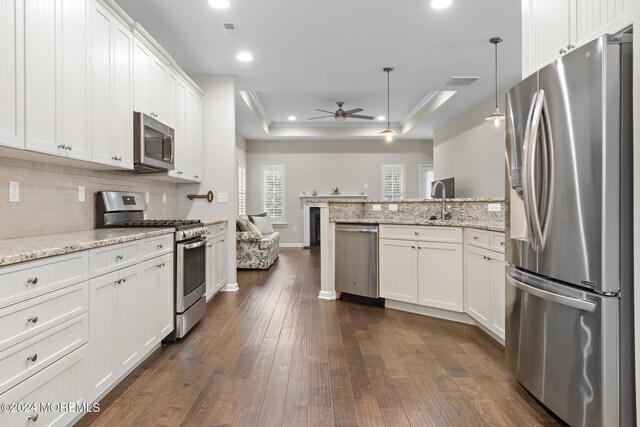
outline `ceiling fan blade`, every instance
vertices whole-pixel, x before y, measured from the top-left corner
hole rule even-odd
[[[314,120],[324,118],[334,118],[334,115],[333,114],[329,116],[322,116],[310,118],[306,119],[308,120]]]
[[[353,109],[346,111],[345,112],[346,115],[349,115],[357,113],[364,111],[364,110],[360,108],[357,108]]]
[[[335,115],[335,112],[334,112],[320,109],[316,109],[316,111],[318,111],[330,114]]]
[[[348,115],[347,118],[363,119],[368,120],[372,120],[375,118],[371,116],[359,115]]]

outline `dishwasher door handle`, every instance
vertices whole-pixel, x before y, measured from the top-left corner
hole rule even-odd
[[[377,234],[378,230],[374,228],[354,227],[346,227],[337,225],[336,227],[336,231],[346,232],[359,233],[372,233]]]

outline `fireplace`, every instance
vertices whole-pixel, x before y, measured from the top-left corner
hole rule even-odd
[[[309,216],[309,246],[312,247],[320,246],[320,238],[321,234],[320,225],[320,207],[310,207]]]

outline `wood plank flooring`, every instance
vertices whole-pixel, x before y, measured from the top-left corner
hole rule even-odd
[[[77,426],[223,426],[512,426],[561,425],[560,421],[542,407],[509,373],[504,364],[502,348],[475,327],[388,309],[365,306],[349,302],[319,300],[319,254],[317,250],[283,249],[279,261],[268,271],[239,271],[239,293],[219,293],[208,306],[207,315],[185,339],[176,344],[164,345],[101,401],[101,412],[86,415]]]

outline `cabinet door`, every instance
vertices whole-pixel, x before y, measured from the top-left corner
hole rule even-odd
[[[159,331],[158,327],[159,323],[158,316],[158,312],[160,303],[159,296],[159,271],[161,267],[161,263],[156,259],[152,259],[140,264],[140,273],[136,299],[138,303],[138,309],[139,319],[136,326],[140,334],[139,339],[142,344],[142,354],[146,354],[159,340],[158,335]]]
[[[218,272],[217,279],[216,291],[220,290],[224,286],[227,284],[227,240],[226,236],[222,236],[215,239],[216,243],[216,251],[215,251],[217,264],[216,262]]]
[[[118,315],[116,311],[117,304],[115,272],[90,280],[89,284],[90,288],[89,308],[90,323],[89,356],[90,368],[87,373],[88,379],[88,401],[93,401],[112,384],[119,377],[117,360],[118,354]]]
[[[176,109],[176,103],[177,79],[176,75],[169,71],[166,72],[165,79],[165,94],[162,105],[163,105],[163,111],[164,117],[162,121],[170,127],[175,129]]]
[[[216,254],[216,243],[214,239],[210,239],[207,243],[206,252],[206,296],[208,301],[215,293],[218,284],[216,272],[218,268],[217,263],[218,258]]]
[[[114,16],[96,2],[93,11],[92,34],[92,118],[91,126],[92,136],[92,159],[97,162],[108,164],[115,164],[111,147],[112,133],[115,129],[112,125],[111,115],[112,111],[111,104],[113,91],[112,86],[112,28]]]
[[[178,80],[176,86],[175,126],[174,132],[175,146],[174,171],[169,171],[169,175],[178,178],[186,178],[185,173],[188,167],[187,130],[187,109],[186,105],[187,99],[187,89],[186,84],[182,80]]]
[[[416,304],[418,301],[418,287],[417,283],[418,273],[417,248],[416,242],[385,239],[379,239],[379,247],[380,297]]]
[[[528,75],[557,58],[562,54],[561,50],[566,50],[572,38],[570,22],[571,16],[571,0],[524,0],[523,5],[523,28],[524,59],[523,64],[524,68],[523,74]]]
[[[159,337],[161,340],[174,330],[174,319],[175,315],[174,304],[174,280],[173,253],[159,259],[161,267],[158,272],[158,282],[159,302],[158,309]]]
[[[202,144],[202,101],[199,95],[195,94],[193,100],[193,113],[194,115],[192,129],[193,134],[190,146],[190,151],[192,155],[191,167],[192,173],[193,180],[200,182],[202,178],[202,168],[203,160],[202,153],[203,149]]]
[[[576,14],[576,46],[586,43],[604,34],[616,32],[628,25],[632,23],[631,0],[594,0],[588,1],[576,0],[575,16]]]
[[[113,65],[112,111],[111,115],[113,125],[111,145],[113,155],[118,157],[117,166],[133,170],[133,35],[127,26],[118,23],[112,28],[113,34],[113,50],[112,59]]]
[[[116,286],[117,304],[118,357],[119,375],[123,374],[128,370],[140,359],[142,347],[141,332],[141,316],[142,318],[141,306],[150,304],[147,301],[139,300],[138,288],[139,284],[139,276],[137,272],[138,266],[133,266],[113,273],[117,277],[116,281],[121,280]]]
[[[490,264],[491,288],[491,330],[503,339],[505,338],[505,268],[504,255],[495,253],[492,256]]]
[[[0,45],[0,145],[21,148],[25,148],[24,121],[25,108],[24,101],[24,2],[17,0],[0,0],[0,39],[4,41]]]
[[[168,67],[158,58],[152,55],[150,74],[149,101],[150,115],[156,119],[168,125],[166,122],[166,108],[168,77]]]
[[[418,288],[419,304],[446,310],[463,312],[463,257],[461,244],[455,244],[420,242],[418,248]]]
[[[134,111],[150,114],[150,81],[152,61],[153,56],[146,46],[138,39],[134,37],[134,54],[133,58],[134,64],[134,82],[133,86],[134,100]]]
[[[465,273],[467,313],[480,323],[489,328],[491,327],[491,287],[490,283],[491,279],[491,264],[489,256],[490,252],[482,249],[471,246],[466,246],[466,266]]]

